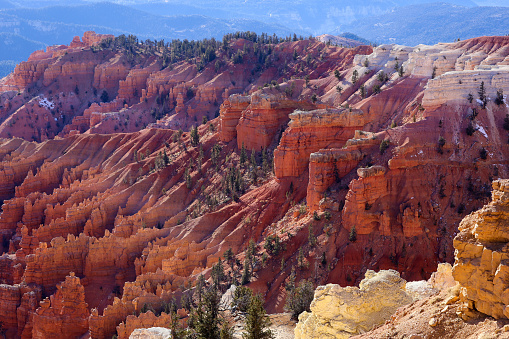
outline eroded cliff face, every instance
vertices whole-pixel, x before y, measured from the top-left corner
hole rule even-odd
[[[507,278],[508,272],[507,260],[509,256],[507,245],[509,241],[507,223],[507,207],[509,203],[509,180],[498,180],[493,182],[492,201],[481,209],[469,215],[463,219],[459,227],[459,234],[454,238],[455,256],[455,263],[453,272],[455,279],[462,285],[461,298],[464,304],[461,309],[463,318],[467,319],[473,315],[472,311],[476,310],[498,319],[503,318],[509,318],[509,313],[507,295]]]
[[[32,332],[32,338],[48,338],[77,337],[88,330],[88,317],[90,313],[87,305],[85,301],[85,291],[78,278],[72,273],[65,278],[63,282],[57,285],[57,292],[51,298],[47,298],[40,303],[40,308],[38,308],[33,317],[33,322],[34,326]]]
[[[284,284],[295,265],[297,279],[314,278],[316,284],[356,285],[369,269],[397,269],[405,280],[427,279],[441,261],[453,261],[452,238],[462,217],[488,200],[490,179],[508,176],[508,148],[504,120],[508,111],[506,103],[495,102],[496,91],[509,92],[504,76],[508,71],[507,37],[480,38],[452,44],[411,48],[398,46],[339,48],[312,40],[266,45],[236,38],[228,43],[231,55],[222,49],[216,51],[216,60],[204,64],[195,59],[164,64],[165,58],[145,45],[136,58],[96,36],[36,53],[2,81],[0,137],[18,136],[0,140],[0,197],[3,201],[0,217],[0,282],[0,311],[9,334],[27,338],[43,330],[52,318],[66,328],[65,311],[59,304],[71,271],[84,291],[84,301],[79,308],[80,329],[95,338],[110,338],[116,332],[127,338],[135,326],[151,327],[161,324],[161,316],[138,315],[145,303],[161,310],[161,303],[180,298],[200,274],[210,277],[210,269],[229,247],[242,264],[250,238],[256,243],[253,278],[249,286],[265,295],[268,311],[282,311],[286,295]],[[268,251],[264,246],[268,236],[278,236],[286,251]],[[482,81],[486,89],[487,104],[476,102]],[[197,125],[198,142],[187,129]],[[243,62],[234,63],[230,56],[243,54]],[[230,270],[240,270],[242,265],[233,264]],[[50,296],[50,304],[41,300]]]

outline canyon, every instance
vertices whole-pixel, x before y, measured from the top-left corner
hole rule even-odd
[[[428,279],[441,262],[454,263],[454,248],[471,238],[455,238],[461,219],[489,202],[492,180],[509,177],[509,108],[502,93],[509,93],[509,37],[481,37],[453,43],[411,47],[396,45],[337,47],[313,39],[293,41],[246,34],[202,43],[212,49],[203,46],[141,42],[131,37],[111,37],[88,32],[68,45],[55,46],[36,52],[0,82],[0,254],[0,320],[8,338],[48,338],[89,336],[93,338],[128,338],[133,329],[162,326],[169,320],[163,306],[175,299],[182,319],[187,316],[180,302],[202,274],[209,280],[211,269],[229,248],[240,263],[245,261],[251,239],[254,244],[253,276],[247,286],[263,295],[268,313],[283,311],[287,294],[284,286],[293,274],[297,281],[308,279],[316,286],[329,283],[356,287],[370,270],[394,269],[407,281]],[[473,255],[502,233],[482,236]],[[268,251],[267,240],[278,237],[284,250]],[[481,306],[484,297],[472,286],[467,296]],[[233,261],[227,270],[231,276],[241,267]],[[499,304],[492,312],[508,317]],[[155,312],[141,312],[149,304]],[[464,220],[460,230],[471,228]]]

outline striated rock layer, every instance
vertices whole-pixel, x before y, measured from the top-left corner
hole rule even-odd
[[[509,256],[508,244],[509,240],[508,214],[509,200],[509,180],[503,180],[493,181],[492,201],[481,209],[469,215],[463,219],[459,227],[460,233],[454,238],[455,262],[453,270],[454,277],[462,286],[461,296],[465,304],[463,316],[468,318],[469,310],[476,310],[498,319],[503,318],[509,318],[509,302],[507,294],[509,267],[507,263]]]
[[[32,337],[40,339],[45,338],[60,338],[64,337],[68,338],[77,337],[84,333],[88,330],[88,317],[90,313],[87,305],[85,301],[85,291],[78,278],[72,272],[65,280],[57,286],[57,291],[53,296],[42,301],[33,318],[34,328],[33,326]]]
[[[405,281],[426,279],[436,270],[438,262],[453,262],[453,238],[462,217],[486,203],[490,193],[490,180],[509,176],[509,149],[504,121],[509,111],[505,100],[496,100],[496,92],[507,93],[508,37],[486,37],[448,44],[412,47],[392,46],[341,48],[311,40],[265,43],[233,38],[217,48],[214,61],[205,62],[202,56],[175,60],[154,43],[105,39],[89,48],[85,39],[36,53],[0,83],[0,173],[0,251],[0,314],[9,335],[28,338],[45,330],[52,318],[59,328],[69,328],[66,314],[78,314],[76,329],[92,338],[128,337],[135,326],[159,326],[164,319],[162,305],[174,300],[179,308],[182,294],[195,285],[201,273],[209,280],[211,268],[230,247],[235,258],[226,270],[241,272],[250,239],[255,243],[251,288],[264,295],[268,312],[281,311],[285,305],[287,279],[295,272],[296,281],[312,278],[316,284],[358,285],[368,270],[395,269]],[[77,310],[61,306],[67,292],[82,288],[63,288],[72,271],[85,292]],[[273,249],[265,241],[277,236],[284,251]],[[139,314],[146,303],[155,309],[154,317]],[[483,81],[487,98],[477,102]],[[122,46],[129,43],[137,57]]]

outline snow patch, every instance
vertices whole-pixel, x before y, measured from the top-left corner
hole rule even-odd
[[[53,102],[41,95],[39,103],[40,106],[45,108],[49,110],[54,109],[55,106]]]
[[[484,128],[483,127],[476,124],[476,128],[480,133],[484,135],[487,140],[488,138],[488,136]]]
[[[479,100],[481,99],[476,99],[476,100],[479,105],[483,105],[483,101]]]

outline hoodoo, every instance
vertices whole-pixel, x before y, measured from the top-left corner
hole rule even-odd
[[[505,232],[498,220],[503,218],[506,181],[493,181],[509,177],[509,110],[505,93],[509,93],[509,37],[483,37],[452,43],[412,47],[394,45],[338,47],[314,39],[302,40],[244,33],[226,35],[221,43],[214,40],[157,43],[124,36],[114,37],[88,32],[68,45],[55,46],[36,52],[0,82],[0,301],[1,328],[8,338],[42,338],[57,337],[128,338],[135,329],[164,326],[169,322],[187,324],[189,314],[200,305],[202,287],[214,286],[223,293],[232,285],[245,285],[262,296],[268,313],[282,312],[300,284],[358,286],[365,277],[384,270],[409,282],[429,279],[440,262],[454,263],[454,249],[464,249],[457,256],[453,274],[463,287],[460,298],[467,303],[463,315],[475,310],[500,318],[506,317],[504,262]],[[488,203],[493,182],[493,203],[464,219],[458,230],[461,219]],[[323,294],[354,290],[337,288]],[[375,324],[368,322],[356,334]]]

